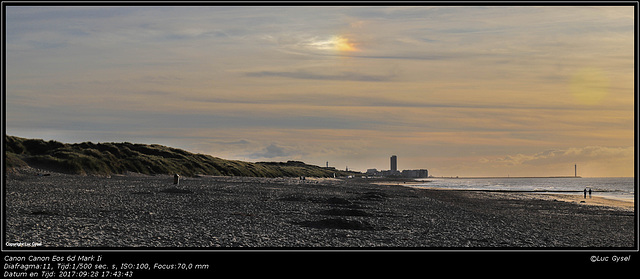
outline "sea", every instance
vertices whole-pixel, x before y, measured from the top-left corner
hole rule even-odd
[[[420,183],[411,185],[415,187],[436,188],[463,190],[483,190],[496,191],[519,192],[557,193],[570,194],[582,194],[585,189],[591,189],[593,196],[598,196],[613,199],[635,202],[635,177],[591,178],[557,177],[543,178],[545,177],[522,178],[432,178],[416,179]]]

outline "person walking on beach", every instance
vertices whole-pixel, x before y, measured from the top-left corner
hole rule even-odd
[[[584,192],[584,198],[586,198],[587,194],[587,190],[585,187]]]
[[[589,195],[589,198],[591,198],[592,192],[591,188],[590,187],[588,191]]]

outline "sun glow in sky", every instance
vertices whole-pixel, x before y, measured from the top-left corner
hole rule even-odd
[[[570,87],[571,85],[571,91],[576,100],[576,102],[587,105],[596,105],[602,102],[607,96],[609,88],[611,85],[605,73],[600,70],[593,68],[585,68],[577,71],[572,77]]]
[[[315,39],[309,42],[308,46],[320,50],[333,50],[341,52],[357,51],[356,45],[347,38],[340,36],[333,36],[327,39]]]
[[[336,36],[332,38],[332,43],[333,43],[336,50],[341,51],[358,51],[357,47],[356,49],[356,44],[352,42],[347,38],[339,36]]]
[[[6,6],[6,119],[6,134],[66,142],[133,142],[162,144],[228,159],[252,161],[276,161],[299,160],[309,163],[365,171],[369,168],[389,169],[389,156],[398,155],[398,169],[427,168],[433,176],[536,176],[573,175],[573,166],[577,163],[579,176],[635,176],[634,6],[372,6],[200,6]]]

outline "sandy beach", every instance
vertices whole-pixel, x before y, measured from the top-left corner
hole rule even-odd
[[[224,177],[183,178],[176,187],[171,176],[124,176],[100,177],[53,174],[42,176],[31,174],[8,174],[6,181],[6,243],[38,243],[38,247],[72,247],[139,248],[149,247],[215,249],[260,248],[274,249],[291,248],[379,249],[498,248],[512,249],[559,248],[634,248],[635,218],[633,206],[595,197],[580,204],[580,198],[569,195],[551,195],[419,189],[390,184],[372,184],[369,180],[351,179],[323,179]]]
[[[593,195],[585,197],[583,195],[559,193],[551,193],[529,192],[524,191],[520,192],[516,191],[500,191],[482,190],[478,191],[474,190],[455,190],[432,187],[424,187],[422,188],[432,190],[455,191],[482,192],[491,192],[517,195],[517,198],[526,198],[559,201],[574,203],[586,206],[595,206],[612,207],[621,210],[628,210],[633,212],[635,203],[631,200],[625,200]],[[408,184],[389,182],[383,183],[375,183],[379,185],[401,185],[412,186]],[[415,185],[419,183],[411,183]]]
[[[590,205],[610,207],[618,208],[633,211],[634,209],[634,202],[627,200],[615,199],[604,197],[593,196],[585,198],[583,195],[561,194],[542,194],[540,195],[536,195],[540,198],[550,198],[556,200],[586,205]]]

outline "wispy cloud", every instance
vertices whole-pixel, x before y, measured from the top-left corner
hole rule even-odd
[[[348,72],[350,71],[335,73],[316,73],[300,70],[298,71],[287,72],[281,71],[267,71],[249,72],[244,75],[251,77],[282,77],[298,79],[323,80],[355,81],[373,82],[388,81],[392,81],[395,75],[370,75],[357,72]]]
[[[264,158],[269,159],[285,157],[290,155],[290,153],[283,148],[273,143],[264,148],[264,150],[257,152],[249,154],[248,157],[255,159],[260,159]]]
[[[548,150],[532,154],[522,154],[510,155],[490,161],[490,160],[485,161],[500,164],[504,164],[513,166],[522,165],[552,165],[562,164],[566,165],[578,162],[599,162],[603,164],[612,160],[617,160],[632,157],[634,153],[634,149],[632,146],[626,147],[587,146],[587,147],[552,150]]]
[[[556,149],[533,153],[521,153],[494,158],[482,158],[477,161],[477,164],[488,166],[504,172],[509,170],[524,173],[523,169],[527,169],[542,173],[549,175],[573,175],[573,168],[574,164],[578,166],[578,175],[585,175],[589,176],[594,173],[598,173],[602,176],[624,176],[628,173],[633,171],[634,166],[628,162],[633,161],[634,155],[634,150],[633,146],[621,147],[599,146],[587,146],[585,147],[574,147],[563,149]],[[611,168],[612,165],[618,166],[615,168]]]

